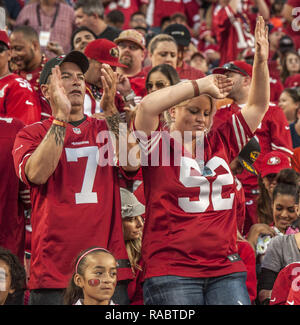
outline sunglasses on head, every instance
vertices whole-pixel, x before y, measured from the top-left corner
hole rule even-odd
[[[154,85],[155,85],[156,89],[160,89],[164,88],[169,85],[169,84],[162,81],[158,81],[154,83],[149,82],[146,84],[146,88],[148,91],[152,90]]]
[[[233,70],[237,71],[244,75],[249,76],[249,74],[244,70],[238,67],[232,63],[227,63],[223,65],[223,67],[224,69]]]

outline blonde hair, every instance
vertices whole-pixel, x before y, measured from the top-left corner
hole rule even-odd
[[[154,51],[157,47],[157,45],[158,43],[166,41],[167,42],[172,42],[177,46],[176,40],[170,35],[166,34],[161,33],[163,34],[159,34],[153,37],[149,43],[148,47],[148,51],[152,54],[154,53]]]
[[[137,269],[140,270],[142,270],[139,264],[138,263],[140,260],[141,256],[141,252],[142,242],[141,238],[140,238],[133,240],[129,240],[125,241],[125,245],[127,253],[132,269],[135,275]]]
[[[205,96],[209,98],[211,105],[210,122],[210,124],[207,128],[207,130],[210,130],[213,121],[213,117],[216,111],[216,100],[212,97],[206,94],[201,94],[201,95],[197,97],[204,96]],[[174,121],[171,116],[169,111],[168,110],[164,112],[164,120],[166,124],[166,126],[170,129]],[[172,107],[172,108],[176,109],[177,108],[186,107],[193,98],[192,98],[181,102]]]

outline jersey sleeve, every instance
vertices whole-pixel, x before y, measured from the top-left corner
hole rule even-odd
[[[278,106],[274,106],[274,108],[270,112],[270,121],[269,125],[271,138],[271,146],[272,150],[276,151],[280,151],[287,155],[291,157],[293,154],[293,149],[291,136],[288,123],[284,113]]]
[[[14,117],[19,119],[26,125],[32,124],[41,120],[41,111],[40,104],[37,100],[37,98],[34,94],[31,86],[28,81],[18,76],[12,83],[8,94],[7,95],[4,103],[6,112],[6,116],[10,117]]]
[[[215,132],[217,132],[222,138],[224,145],[228,148],[229,160],[231,161],[237,156],[242,149],[254,135],[250,129],[240,110],[236,113],[231,115],[231,119],[230,119],[222,124],[220,126],[218,129],[214,128]]]
[[[36,129],[36,124],[29,127],[26,127],[17,134],[12,152],[14,163],[16,173],[20,180],[28,186],[33,186],[28,180],[25,173],[25,167],[28,160],[32,154],[38,146],[42,140],[42,138],[38,132],[34,135],[33,131],[29,133],[28,130],[33,128]]]

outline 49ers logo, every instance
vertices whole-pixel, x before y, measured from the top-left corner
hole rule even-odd
[[[117,48],[111,48],[109,53],[110,53],[111,56],[115,58],[118,58],[119,56],[119,52]]]
[[[270,165],[276,165],[280,164],[281,161],[279,157],[272,157],[268,160],[267,164]]]

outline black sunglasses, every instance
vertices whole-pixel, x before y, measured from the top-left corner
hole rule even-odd
[[[243,74],[244,75],[249,76],[249,74],[244,70],[238,67],[232,63],[227,63],[223,65],[223,68],[226,69],[231,70],[235,70]]]

